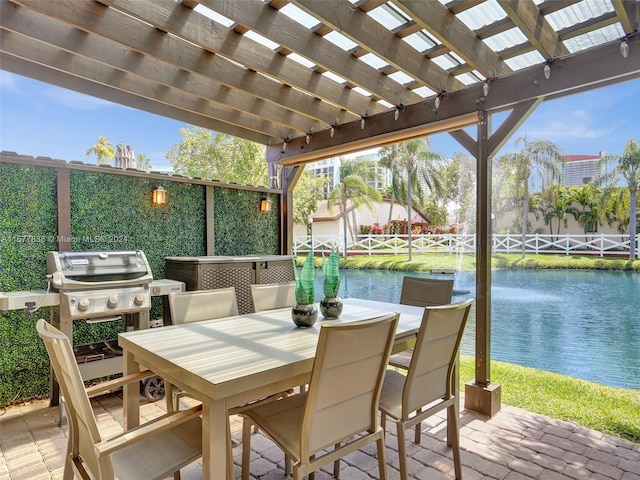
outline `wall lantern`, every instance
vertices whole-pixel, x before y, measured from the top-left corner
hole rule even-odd
[[[260,203],[260,211],[263,212],[270,212],[272,208],[272,202],[266,197],[262,197]]]
[[[160,206],[165,205],[166,201],[166,190],[160,185],[158,185],[153,188],[152,193],[152,204],[155,206]]]

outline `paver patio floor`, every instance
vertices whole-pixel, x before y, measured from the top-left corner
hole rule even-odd
[[[591,479],[640,480],[640,445],[615,437],[512,407],[503,405],[501,411],[490,419],[466,410],[461,413],[461,436],[463,475],[465,480],[490,479]],[[58,425],[59,407],[50,408],[46,400],[0,409],[0,480],[38,480],[61,479],[67,431],[66,424]],[[423,424],[422,445],[408,441],[410,478],[420,480],[453,479],[453,465],[451,451],[446,445],[444,413]],[[284,478],[283,453],[265,437],[259,433],[252,438],[251,477],[263,480]],[[119,394],[110,394],[91,399],[101,432],[107,437],[121,432],[122,400]],[[344,458],[340,475],[343,480],[379,478],[374,444]],[[389,422],[387,432],[387,449],[388,475],[390,480],[399,479],[397,444],[394,425]],[[164,413],[164,401],[141,404],[141,417],[150,418]],[[182,470],[182,480],[201,479],[201,464],[197,462]],[[240,442],[242,425],[238,417],[231,417],[231,427],[234,440]],[[235,477],[240,478],[241,446],[234,447]],[[316,475],[317,480],[332,478],[327,469]]]

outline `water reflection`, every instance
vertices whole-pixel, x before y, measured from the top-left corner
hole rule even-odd
[[[492,271],[492,359],[560,373],[617,387],[640,389],[640,274],[633,272],[620,272],[581,270],[525,270],[521,271]],[[404,272],[372,270],[342,270],[343,278],[340,289],[340,296],[395,302],[399,300]],[[475,292],[475,272],[460,272],[455,276],[454,301],[473,297]],[[473,355],[475,350],[475,312],[472,312],[463,340],[462,353]],[[317,296],[322,294],[322,274],[316,277]],[[432,276],[418,273],[409,273],[418,276]]]

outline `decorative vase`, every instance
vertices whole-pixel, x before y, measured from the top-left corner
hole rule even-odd
[[[292,318],[295,325],[302,328],[311,327],[316,321],[318,317],[318,309],[316,305],[312,303],[313,304],[295,304],[292,308]]]
[[[339,318],[343,308],[343,300],[339,297],[324,297],[320,303],[320,310],[324,318],[329,319],[334,319]]]

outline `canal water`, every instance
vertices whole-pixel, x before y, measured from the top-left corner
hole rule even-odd
[[[492,324],[491,359],[563,374],[611,386],[640,390],[640,273],[587,270],[519,270],[519,271],[492,271]],[[398,303],[404,275],[450,278],[452,276],[375,270],[355,270],[341,269],[340,297],[355,297]],[[454,301],[475,297],[475,272],[459,272],[455,274]],[[472,310],[463,340],[462,354],[475,354],[475,312]],[[316,276],[316,300],[320,300],[322,293],[322,274]]]

